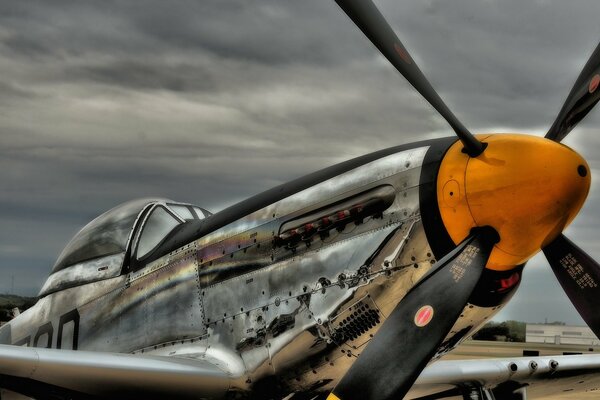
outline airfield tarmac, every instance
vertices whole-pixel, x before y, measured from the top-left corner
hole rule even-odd
[[[600,346],[570,345],[564,345],[533,343],[499,342],[487,341],[479,341],[469,340],[464,343],[441,359],[446,360],[474,359],[497,358],[522,357],[530,352],[539,352],[538,356],[564,355],[567,354],[600,354]],[[564,400],[572,400],[581,399],[583,400],[600,399],[600,393],[597,391],[571,393],[560,391],[555,394],[539,397],[528,396],[532,400],[541,399]],[[462,400],[462,397],[453,397],[452,399]],[[535,355],[529,353],[530,357]]]

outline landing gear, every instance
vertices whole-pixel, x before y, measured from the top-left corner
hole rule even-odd
[[[470,385],[465,385],[462,389],[463,400],[502,400],[500,399],[496,399],[491,389],[484,388],[480,385],[472,384],[468,384]]]
[[[461,389],[462,395],[464,400],[527,400],[526,390],[526,386],[518,384],[515,382],[508,382],[503,384],[502,384],[493,389],[485,388],[478,384],[472,384],[464,385]]]

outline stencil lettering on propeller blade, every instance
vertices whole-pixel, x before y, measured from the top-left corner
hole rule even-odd
[[[468,245],[464,250],[462,254],[457,257],[450,269],[452,273],[453,280],[456,282],[459,282],[465,274],[466,270],[473,262],[473,261],[479,252],[480,251],[478,247],[472,245]]]
[[[559,260],[560,264],[566,271],[569,275],[581,289],[590,288],[594,288],[598,287],[598,283],[587,273],[582,265],[577,261],[576,257],[571,254],[573,253],[569,253]]]

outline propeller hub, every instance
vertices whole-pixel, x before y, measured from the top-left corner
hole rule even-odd
[[[451,147],[442,161],[438,175],[437,187],[438,203],[443,222],[452,240],[457,244],[466,238],[474,226],[491,226],[497,230],[501,240],[496,244],[486,267],[495,270],[508,270],[525,262],[558,236],[578,213],[588,194],[591,181],[590,170],[585,160],[570,148],[554,141],[534,136],[510,134],[492,135],[477,135],[479,139],[488,145],[485,151],[475,159],[461,151],[463,146],[459,141]]]

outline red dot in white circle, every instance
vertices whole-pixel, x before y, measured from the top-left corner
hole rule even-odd
[[[431,321],[433,317],[434,313],[434,308],[429,305],[425,305],[418,310],[415,315],[414,320],[415,325],[419,327],[423,327],[429,324]]]
[[[600,84],[600,76],[599,74],[595,74],[597,75],[594,75],[590,82],[588,90],[589,90],[589,93],[594,93],[597,89]]]

